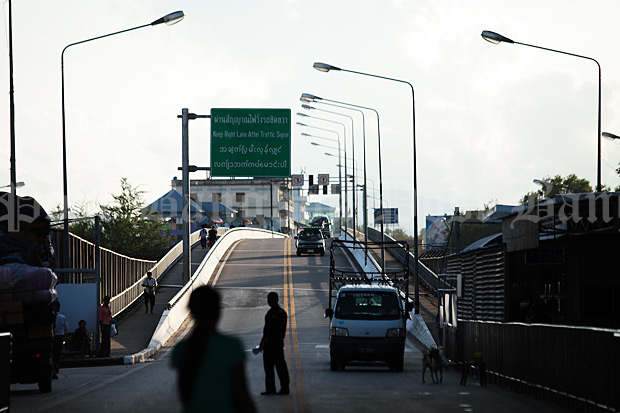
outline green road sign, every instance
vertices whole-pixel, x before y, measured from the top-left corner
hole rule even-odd
[[[215,177],[290,177],[291,141],[291,109],[211,109],[211,175]]]

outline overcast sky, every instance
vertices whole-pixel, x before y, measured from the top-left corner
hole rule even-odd
[[[301,109],[300,94],[305,93],[376,109],[380,113],[385,207],[398,207],[403,229],[412,233],[412,98],[408,85],[344,72],[320,73],[311,67],[316,60],[346,69],[404,80],[414,84],[420,229],[425,215],[480,208],[485,204],[516,204],[523,194],[539,188],[531,181],[549,175],[574,173],[596,185],[597,135],[597,66],[592,61],[512,44],[493,45],[480,38],[483,30],[493,30],[517,41],[596,58],[602,67],[602,130],[620,135],[620,55],[613,42],[620,37],[618,1],[536,1],[312,0],[175,1],[13,0],[13,23],[17,180],[27,183],[18,193],[36,197],[48,211],[62,204],[61,50],[70,43],[144,24],[180,9],[188,16],[176,25],[150,27],[69,48],[65,54],[65,79],[69,201],[74,203],[108,203],[123,177],[145,191],[148,203],[167,192],[181,162],[181,108],[207,115],[211,108],[291,108],[294,120],[333,130],[336,124],[294,116],[298,112],[346,123],[346,117]],[[312,146],[302,132],[331,137],[335,134],[293,126],[292,172],[338,174],[335,159],[324,155],[326,149]],[[0,184],[9,184],[9,118],[8,7],[4,2],[5,39],[0,68],[1,89],[0,118],[5,141],[0,147]],[[209,120],[199,119],[190,122],[190,164],[209,166]],[[365,117],[369,186],[378,186],[376,117],[369,111]],[[620,142],[602,141],[602,182],[614,188],[620,182],[614,171],[620,160]],[[314,106],[356,117],[356,159],[363,168],[361,126],[357,113],[318,104]],[[311,200],[337,205],[337,197],[312,196]]]

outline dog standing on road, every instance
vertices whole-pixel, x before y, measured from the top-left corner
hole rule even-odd
[[[433,345],[429,351],[423,350],[423,365],[422,380],[425,384],[425,372],[427,368],[430,370],[431,378],[434,383],[441,383],[443,378],[442,367],[442,361],[440,353],[439,348]]]

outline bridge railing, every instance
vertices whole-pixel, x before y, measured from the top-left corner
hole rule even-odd
[[[105,295],[111,296],[110,306],[113,316],[116,316],[140,298],[142,294],[141,282],[146,278],[147,271],[151,271],[156,280],[172,265],[182,256],[182,242],[179,242],[159,261],[137,259],[126,256],[105,248],[100,248],[100,263],[99,267],[100,277],[99,303]],[[70,240],[71,262],[73,268],[83,270],[74,272],[59,272],[60,282],[73,284],[90,283],[96,283],[95,245],[90,242],[70,233]],[[57,255],[61,255],[61,248],[55,247],[62,245],[62,231],[52,231],[52,241]],[[192,234],[190,240],[193,246],[199,239],[199,231]]]
[[[438,276],[430,269],[420,261],[419,264],[419,280],[428,290],[434,294],[437,293],[439,282]],[[368,227],[368,238],[373,241],[381,241],[381,233],[375,229]],[[405,256],[404,258],[405,251],[403,250],[394,249],[390,251],[399,261],[404,262]],[[415,261],[414,252],[409,251],[409,256],[410,254],[409,265],[410,273],[414,274]],[[393,241],[395,240],[385,233],[386,240]]]
[[[565,404],[581,411],[617,411],[620,407],[620,377],[617,371],[620,361],[620,330],[560,325],[513,323],[458,319],[457,326],[451,326],[445,330],[444,348],[447,356],[452,361],[470,363],[474,358],[474,353],[481,353],[488,376],[497,380],[500,384]]]
[[[194,289],[206,284],[212,279],[217,267],[226,256],[233,245],[242,240],[249,239],[286,238],[286,235],[265,230],[250,228],[236,228],[228,231],[218,239],[214,245],[208,252],[190,280],[169,302],[147,348],[137,355],[125,359],[127,364],[133,363],[140,359],[148,358],[158,350],[182,324],[189,313],[188,304],[191,293]]]
[[[180,259],[183,253],[183,244],[180,240],[163,258],[156,262],[151,260],[149,266],[140,273],[135,274],[138,276],[134,282],[115,295],[111,295],[110,307],[113,315],[120,313],[131,305],[143,295],[143,290],[142,283],[146,277],[146,272],[151,271],[154,278],[159,281],[159,278]],[[190,234],[190,245],[192,246],[200,240],[199,234],[200,230]]]

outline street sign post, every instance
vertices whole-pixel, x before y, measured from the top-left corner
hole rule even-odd
[[[291,109],[225,109],[213,108],[211,112],[211,176],[218,177],[290,177],[291,141]]]
[[[294,174],[296,175],[291,175],[292,185],[294,187],[303,186],[304,180],[304,175],[302,174]]]
[[[398,208],[383,208],[383,217],[381,217],[381,209],[376,208],[374,211],[375,224],[380,223],[383,218],[383,224],[399,224],[398,215]]]

